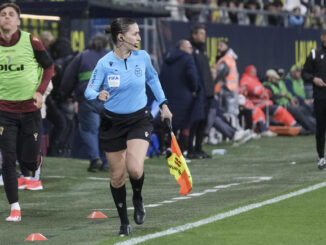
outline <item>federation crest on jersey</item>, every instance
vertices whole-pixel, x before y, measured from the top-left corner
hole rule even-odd
[[[137,67],[135,69],[135,74],[137,77],[141,77],[142,76],[142,72],[141,68]]]

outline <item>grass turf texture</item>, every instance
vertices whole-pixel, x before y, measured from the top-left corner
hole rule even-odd
[[[263,200],[301,188],[324,180],[326,172],[317,170],[314,136],[284,137],[262,138],[238,147],[232,147],[228,142],[214,146],[205,146],[205,150],[209,152],[214,148],[224,148],[228,150],[227,155],[215,155],[213,159],[195,160],[188,164],[193,177],[194,188],[191,193],[199,193],[218,185],[239,184],[213,192],[208,192],[203,195],[155,207],[147,207],[147,221],[140,227],[133,222],[133,210],[129,210],[129,218],[133,228],[133,236],[126,238],[117,237],[120,222],[110,192],[106,173],[87,173],[88,161],[46,157],[42,175],[44,190],[35,192],[23,190],[19,191],[22,214],[22,223],[8,223],[3,220],[9,215],[9,206],[6,200],[3,187],[0,188],[0,232],[0,244],[21,244],[30,233],[41,233],[48,238],[47,244],[109,244],[191,222],[247,204]],[[161,244],[175,241],[176,237],[195,234],[189,242],[182,244],[260,244],[264,237],[273,237],[270,243],[265,239],[263,244],[282,244],[278,242],[280,237],[291,241],[285,244],[307,244],[307,240],[298,239],[311,231],[309,226],[314,227],[314,234],[322,233],[324,227],[308,223],[315,217],[306,206],[291,208],[291,216],[279,215],[283,209],[281,204],[292,201],[288,200],[227,219],[166,238],[151,240],[146,244]],[[149,159],[145,163],[145,182],[143,192],[145,204],[156,204],[179,196],[179,188],[173,177],[169,175],[166,160],[162,157]],[[276,228],[286,222],[294,225],[288,233],[286,228],[273,232],[268,230],[271,217],[279,218],[270,228]],[[308,198],[310,202],[317,201],[309,206],[320,207],[323,194],[321,190],[292,199],[300,200],[319,192],[322,197]],[[243,177],[271,176],[273,180],[256,183],[250,183]],[[100,209],[109,218],[96,220],[85,218],[92,212]],[[255,214],[270,208],[269,215],[265,226],[261,225],[259,217],[265,218],[264,214],[256,216]],[[130,184],[127,180],[127,205],[132,208]],[[315,219],[325,220],[323,209]],[[307,227],[296,220],[297,216],[302,220],[307,220]],[[210,242],[201,243],[203,237],[211,237]],[[89,179],[91,176],[105,179]],[[315,240],[311,240],[316,242],[308,244],[322,244]],[[273,210],[275,205],[282,208]],[[238,242],[231,237],[239,237]],[[286,232],[288,237],[283,236]]]

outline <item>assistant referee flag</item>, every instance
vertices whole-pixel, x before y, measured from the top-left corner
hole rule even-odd
[[[171,155],[168,159],[168,163],[170,171],[170,174],[174,176],[180,186],[180,194],[187,195],[192,189],[192,177],[183,155],[182,154],[178,144],[175,136],[171,130]]]

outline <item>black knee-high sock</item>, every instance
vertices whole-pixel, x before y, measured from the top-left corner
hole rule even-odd
[[[133,192],[133,199],[142,199],[141,193],[144,180],[144,172],[140,179],[134,180],[136,179],[129,178],[132,186]]]
[[[118,212],[120,218],[121,224],[129,224],[128,216],[127,214],[126,195],[126,189],[125,185],[122,186],[118,188],[113,187],[110,183],[110,187],[113,198]]]

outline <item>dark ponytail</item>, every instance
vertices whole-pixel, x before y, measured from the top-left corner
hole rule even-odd
[[[110,34],[113,42],[115,44],[117,44],[117,40],[118,34],[122,34],[126,33],[129,29],[129,26],[136,23],[133,19],[121,17],[116,19],[111,23],[110,27],[108,27],[105,29],[105,33]]]

